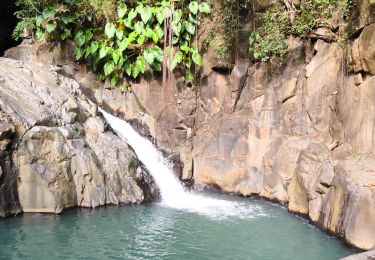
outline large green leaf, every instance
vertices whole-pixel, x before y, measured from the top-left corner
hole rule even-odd
[[[41,39],[44,35],[44,33],[42,29],[40,28],[38,28],[36,32],[37,39],[40,40],[41,40]]]
[[[179,23],[182,17],[182,10],[180,9],[178,9],[174,11],[173,16],[173,20],[175,23]]]
[[[140,35],[137,40],[137,42],[139,45],[143,45],[145,41],[145,36],[144,35]]]
[[[79,47],[83,46],[86,40],[85,37],[84,33],[82,31],[78,31],[76,34],[75,39],[77,46]]]
[[[124,69],[127,75],[130,76],[132,75],[132,71],[133,65],[127,61],[125,61],[124,65]]]
[[[118,40],[122,40],[124,33],[124,31],[119,28],[117,28],[116,31],[116,36]]]
[[[123,3],[121,3],[118,8],[117,13],[119,18],[123,18],[125,15],[127,11],[127,6]]]
[[[52,33],[57,27],[57,23],[55,21],[51,21],[47,23],[46,26],[46,30],[48,33]]]
[[[144,73],[146,63],[144,57],[139,55],[135,63],[134,64],[133,68],[132,73],[133,78],[137,78],[140,73]]]
[[[196,34],[195,33],[195,25],[189,22],[185,22],[185,27],[188,32],[192,35]]]
[[[131,22],[131,21],[135,20],[134,19],[137,15],[137,11],[133,9],[131,9],[128,14],[127,19],[127,21]]]
[[[104,75],[106,76],[110,75],[113,71],[115,66],[113,62],[107,62],[104,66]]]
[[[207,14],[211,12],[211,8],[209,4],[205,2],[201,2],[203,3],[200,3],[199,7],[199,11],[203,13],[207,13]]]
[[[43,17],[42,16],[38,16],[36,19],[36,24],[39,28],[42,24],[43,22]]]
[[[112,23],[107,23],[105,27],[105,33],[107,37],[112,38],[114,37],[116,30],[116,28],[114,24]]]
[[[102,46],[100,49],[99,54],[99,59],[103,59],[107,55],[108,51],[106,46]]]
[[[99,47],[99,43],[97,41],[93,41],[90,46],[90,50],[91,54],[95,54]]]
[[[143,34],[147,37],[152,39],[154,35],[154,34],[153,30],[149,27],[148,27],[144,30]]]
[[[128,38],[123,39],[120,43],[119,46],[120,53],[121,52],[122,52],[127,49],[130,43],[130,39]]]
[[[159,24],[162,24],[164,21],[164,8],[162,7],[160,7],[156,9],[156,14],[155,12],[156,18]]]
[[[57,9],[57,6],[55,5],[51,6],[49,6],[44,9],[42,14],[44,19],[46,20],[52,17],[55,13]]]
[[[155,59],[160,62],[163,61],[164,53],[163,55],[163,51],[159,46],[155,46],[152,48]]]
[[[184,54],[182,52],[178,52],[174,55],[173,60],[171,65],[171,69],[174,70],[175,67],[182,62],[184,58]]]
[[[76,60],[80,60],[83,56],[83,52],[81,48],[76,47],[74,51],[75,58]]]
[[[73,22],[73,18],[70,13],[62,13],[60,17],[61,17],[61,19],[65,25],[66,25]]]
[[[64,29],[60,36],[61,40],[64,40],[69,38],[73,35],[72,34],[70,29]]]
[[[117,73],[113,73],[112,78],[111,76],[111,81],[110,81],[112,86],[115,87],[119,80],[119,77]]]
[[[199,6],[198,3],[199,2],[193,1],[191,3],[190,1],[189,8],[190,12],[194,14],[197,14]]]
[[[202,66],[203,62],[203,59],[201,55],[197,52],[193,52],[192,57],[192,61],[193,59],[194,63],[200,66]]]
[[[151,65],[154,61],[155,57],[154,55],[154,51],[150,48],[146,49],[145,48],[143,55],[143,56],[147,62],[147,63]]]
[[[191,52],[191,50],[188,46],[184,45],[183,44],[180,48],[183,52],[187,53]]]
[[[121,57],[121,52],[120,54],[119,50],[116,50],[112,52],[112,58],[115,64],[119,64],[118,63]]]
[[[182,28],[182,25],[179,21],[178,23],[174,23],[173,27],[173,31],[176,36],[180,36]]]
[[[157,36],[160,40],[164,35],[164,32],[162,28],[158,25],[156,25],[154,29],[155,34],[157,34]]]
[[[88,29],[89,30],[86,30],[85,38],[85,42],[89,42],[93,37],[93,35],[92,30]]]
[[[142,8],[141,7],[140,12],[141,18],[144,23],[147,23],[150,19],[152,16],[152,8],[150,6],[146,6]]]
[[[135,33],[136,31],[139,35],[140,34],[143,32],[144,28],[144,24],[141,22],[137,22],[134,26]]]

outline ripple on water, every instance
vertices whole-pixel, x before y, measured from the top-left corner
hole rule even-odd
[[[309,225],[307,221],[288,213],[286,209],[264,201],[221,196],[210,198],[219,200],[221,207],[203,211],[190,207],[179,209],[160,204],[147,204],[135,207],[110,207],[91,210],[71,210],[62,215],[25,215],[20,217],[0,220],[0,258],[5,259],[157,259],[319,259],[337,259],[355,252],[336,239]]]

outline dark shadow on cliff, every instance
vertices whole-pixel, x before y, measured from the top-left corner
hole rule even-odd
[[[1,19],[0,26],[0,56],[3,56],[5,50],[6,50],[19,44],[19,42],[14,40],[12,37],[12,33],[16,25],[18,20],[14,14],[17,10],[17,7],[15,3],[15,0],[3,0],[0,6],[0,15]]]

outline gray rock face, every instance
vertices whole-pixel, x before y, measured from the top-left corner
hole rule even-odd
[[[77,197],[71,169],[71,162],[70,158],[72,155],[65,143],[64,137],[58,129],[53,127],[48,127],[36,126],[29,130],[23,137],[17,152],[16,158],[18,174],[18,192],[21,205],[24,212],[49,212],[60,213],[63,209],[75,206],[77,205]]]
[[[97,108],[82,94],[76,81],[56,73],[53,67],[41,67],[29,60],[23,61],[18,61],[11,59],[0,58],[0,96],[1,120],[9,118],[12,123],[0,123],[0,153],[1,159],[0,208],[1,216],[18,213],[21,209],[25,212],[42,212],[59,213],[67,208],[76,206],[89,207],[95,207],[108,204],[116,204],[141,203],[144,198],[144,193],[139,184],[141,178],[137,174],[138,160],[135,154],[122,140],[109,130],[104,122],[97,113]],[[10,144],[14,150],[9,149]]]
[[[340,259],[342,260],[371,260],[375,259],[375,250],[370,250],[372,251],[369,251],[353,255],[343,258]]]

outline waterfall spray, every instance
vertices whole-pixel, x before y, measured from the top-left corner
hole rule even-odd
[[[161,204],[168,207],[186,210],[214,217],[241,216],[248,218],[254,209],[243,205],[240,203],[217,199],[185,191],[183,186],[173,173],[170,163],[164,158],[159,150],[147,139],[138,134],[127,122],[111,115],[99,108],[99,110],[103,115],[112,128],[118,135],[121,139],[125,141],[133,148],[139,159],[145,166],[154,179],[160,190],[162,199]]]

